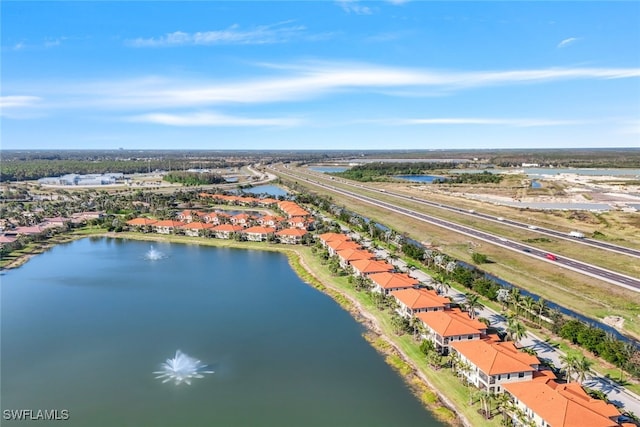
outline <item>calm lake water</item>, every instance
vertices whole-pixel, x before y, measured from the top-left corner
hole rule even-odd
[[[245,193],[249,193],[258,195],[267,194],[273,197],[282,196],[287,196],[288,192],[278,186],[274,185],[261,185],[249,188],[241,190]]]
[[[101,238],[85,239],[56,247],[3,275],[1,286],[2,365],[1,376],[2,409],[69,409],[71,418],[65,422],[3,422],[2,425],[129,426],[391,426],[442,426],[419,404],[401,380],[361,336],[364,329],[328,297],[300,281],[282,254],[184,245],[153,244],[166,258],[152,261],[145,258],[150,243]],[[151,373],[178,349],[209,364],[216,372],[189,385],[164,384]]]
[[[313,167],[309,167],[309,169],[317,172],[328,173],[336,173],[343,172],[351,168],[347,167],[327,166],[311,166]]]
[[[398,175],[394,177],[401,179],[414,182],[429,183],[433,183],[434,180],[439,179],[444,179],[446,178],[442,176],[428,175]]]

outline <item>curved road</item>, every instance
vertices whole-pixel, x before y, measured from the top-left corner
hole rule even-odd
[[[282,171],[273,169],[275,171],[296,180],[300,180],[355,199],[387,209],[440,227],[522,253],[550,263],[554,263],[559,266],[635,291],[640,293],[640,283],[639,279],[569,258],[552,255],[542,250],[478,230],[424,214],[413,210],[401,207],[366,196],[361,195]]]

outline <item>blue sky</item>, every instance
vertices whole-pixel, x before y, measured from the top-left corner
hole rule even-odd
[[[43,2],[1,1],[1,148],[6,149],[115,149],[193,148],[208,149],[391,149],[640,147],[640,2],[513,2],[354,1],[160,2],[99,1]]]

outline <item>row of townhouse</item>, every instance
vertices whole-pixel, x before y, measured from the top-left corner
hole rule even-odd
[[[186,223],[174,220],[156,220],[140,217],[127,221],[126,224],[133,230],[148,229],[159,234],[182,234],[193,237],[203,236],[207,235],[213,237],[221,239],[229,239],[238,234],[242,235],[249,241],[266,241],[272,236],[276,238],[282,243],[293,244],[299,244],[308,231],[300,228],[287,228],[278,230],[274,227],[257,226],[247,227],[240,225],[229,224],[231,223],[217,225],[199,222]]]
[[[478,388],[495,394],[506,393],[527,419],[527,423],[542,427],[555,426],[625,426],[629,425],[619,421],[621,414],[614,406],[588,396],[579,384],[558,384],[552,371],[540,369],[540,359],[519,350],[514,343],[501,341],[497,335],[489,334],[487,326],[458,308],[452,308],[450,299],[439,295],[436,291],[419,287],[419,282],[408,275],[395,272],[390,264],[376,260],[374,255],[364,250],[346,235],[339,233],[325,233],[318,237],[331,256],[338,256],[341,266],[352,268],[355,275],[365,276],[372,281],[372,290],[394,298],[398,306],[398,313],[406,317],[417,317],[423,326],[422,338],[433,342],[437,351],[444,355],[451,353],[457,361],[455,365],[459,375]],[[514,411],[512,421],[514,425],[526,425]]]
[[[9,247],[21,237],[29,237],[46,236],[50,235],[50,230],[58,228],[63,228],[74,225],[78,225],[83,223],[90,219],[99,219],[105,217],[103,212],[91,211],[93,212],[81,212],[72,214],[71,217],[48,217],[43,219],[39,224],[28,226],[16,226],[3,227],[0,234],[0,247]]]
[[[293,228],[312,229],[314,220],[310,212],[306,210],[293,201],[281,200],[270,198],[258,198],[247,196],[224,195],[218,194],[200,193],[199,196],[205,199],[210,199],[218,203],[236,206],[249,206],[254,207],[277,208],[285,214],[288,226]],[[277,224],[261,224],[259,225],[267,225],[274,226]],[[273,220],[276,221],[278,217],[274,217]],[[257,218],[258,222],[261,219]]]
[[[209,212],[189,210],[184,210],[177,215],[178,220],[157,220],[141,217],[130,220],[126,223],[131,229],[138,230],[152,231],[161,234],[170,234],[179,233],[194,237],[201,236],[210,236],[222,239],[229,239],[238,233],[249,241],[265,241],[273,237],[282,243],[291,244],[299,244],[308,233],[307,227],[311,222],[311,214],[293,202],[279,202],[274,199],[269,205],[283,204],[283,210],[290,218],[285,218],[272,215],[252,215],[248,213],[240,213],[234,216],[223,212]],[[214,195],[221,197],[231,197],[236,198],[236,196],[224,196]],[[301,217],[304,221],[300,222]]]

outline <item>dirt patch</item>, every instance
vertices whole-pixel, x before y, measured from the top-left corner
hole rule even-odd
[[[621,330],[625,327],[624,326],[625,319],[619,316],[606,316],[603,320],[604,323],[608,325],[616,328]]]

